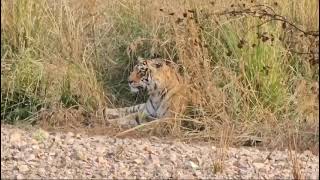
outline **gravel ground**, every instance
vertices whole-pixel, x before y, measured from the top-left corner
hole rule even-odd
[[[2,125],[1,130],[1,178],[16,178],[20,179],[27,178],[44,178],[75,179],[102,178],[111,179],[115,178],[120,179],[131,179],[135,178],[142,179],[148,178],[159,179],[169,178],[182,179],[256,179],[292,179],[292,164],[289,157],[289,153],[285,151],[275,151],[271,152],[258,150],[253,148],[230,148],[225,151],[223,172],[215,172],[215,169],[219,169],[219,151],[217,148],[207,145],[186,144],[179,142],[171,142],[155,138],[143,139],[120,139],[104,136],[97,136],[91,137],[84,135],[69,133],[49,133],[40,129],[34,129],[28,131],[12,126]],[[319,163],[318,156],[314,156],[309,150],[305,152],[297,155],[300,165],[301,173],[308,179],[319,179]]]

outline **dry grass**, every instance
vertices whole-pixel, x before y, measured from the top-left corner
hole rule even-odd
[[[224,128],[221,131],[219,143],[217,154],[216,153],[217,157],[213,158],[215,159],[212,166],[214,174],[215,173],[221,173],[223,172],[225,167],[224,163],[227,156],[228,147],[229,147],[231,143],[231,139],[233,131],[233,127],[231,130],[229,125],[226,124]]]
[[[250,14],[236,15],[225,11],[243,11],[248,8],[256,13],[272,12],[270,8],[303,31],[319,31],[319,5],[317,0],[287,1],[222,1],[217,2],[188,0],[184,1],[152,0],[138,1],[104,1],[98,0],[78,1],[2,0],[1,10],[2,14],[1,19],[1,117],[3,121],[14,123],[20,120],[36,121],[41,117],[47,121],[41,122],[48,126],[67,126],[81,127],[87,124],[92,124],[96,127],[104,126],[104,122],[94,113],[105,106],[116,107],[126,106],[145,101],[145,96],[137,97],[129,92],[126,79],[137,56],[148,57],[160,57],[172,59],[183,67],[181,73],[187,79],[190,104],[186,113],[173,119],[144,125],[139,131],[162,135],[169,134],[184,139],[205,139],[221,141],[221,130],[227,124],[233,127],[232,144],[241,146],[256,137],[261,140],[264,145],[275,148],[286,147],[288,127],[297,130],[297,149],[313,149],[318,146],[319,124],[318,45],[319,37],[304,34],[282,21],[271,20],[261,26],[261,23],[270,20],[266,17],[256,17]],[[49,111],[55,115],[46,116]],[[89,118],[82,114],[90,114]]]
[[[297,152],[295,150],[299,149],[297,147],[296,138],[296,134],[291,132],[288,132],[289,136],[288,151],[289,154],[288,155],[290,162],[291,160],[292,168],[292,174],[294,179],[297,180],[302,180],[306,179],[301,171],[300,165],[301,166],[300,162],[298,158]]]

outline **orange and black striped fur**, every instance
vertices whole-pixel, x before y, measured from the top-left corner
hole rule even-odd
[[[129,107],[113,109],[105,108],[103,112],[105,117],[109,122],[118,124],[127,127],[133,127],[146,122],[161,118],[173,117],[175,113],[181,113],[184,109],[185,99],[183,81],[182,77],[178,73],[177,65],[172,61],[161,59],[143,59],[139,58],[138,62],[135,66],[128,79],[129,85],[131,92],[136,93],[143,89],[147,90],[149,97],[146,103],[141,104]],[[118,117],[115,119],[110,119],[110,117]]]

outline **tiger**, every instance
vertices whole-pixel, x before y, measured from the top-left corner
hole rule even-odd
[[[139,57],[136,64],[133,69],[128,78],[128,84],[132,93],[136,93],[144,91],[147,92],[148,98],[145,103],[140,104],[129,107],[119,108],[114,109],[106,108],[103,111],[104,116],[108,121],[108,123],[117,124],[123,127],[131,128],[157,119],[173,117],[178,114],[183,112],[185,108],[186,97],[185,94],[184,81],[178,70],[178,65],[172,61],[160,58],[146,59]]]

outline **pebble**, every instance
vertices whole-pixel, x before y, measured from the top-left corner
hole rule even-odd
[[[19,165],[18,168],[19,171],[23,173],[29,171],[29,167],[26,165]]]
[[[31,161],[35,159],[35,155],[33,154],[31,154],[27,156],[26,161]]]
[[[215,147],[202,145],[190,144],[186,145],[178,142],[171,141],[168,143],[158,138],[142,139],[118,139],[105,136],[100,136],[88,137],[84,135],[70,133],[48,133],[42,130],[36,131],[32,131],[39,133],[48,135],[47,139],[41,142],[32,141],[34,133],[21,130],[13,126],[6,126],[1,126],[1,147],[4,151],[1,157],[1,161],[6,163],[1,163],[1,177],[5,178],[32,179],[87,179],[91,178],[124,179],[142,178],[149,179],[169,179],[167,178],[179,179],[272,179],[276,178],[281,179],[292,179],[292,166],[288,156],[288,151],[274,151],[270,156],[271,160],[266,160],[266,156],[271,153],[256,149],[248,148],[231,148],[226,150],[221,173],[214,173],[213,166],[218,163],[219,153]],[[313,179],[318,178],[319,168],[319,158],[308,151],[298,155],[301,171],[305,175],[306,179]],[[23,145],[24,147],[13,145],[13,143]]]
[[[17,174],[15,177],[15,179],[25,179],[23,175],[21,174]]]
[[[10,137],[10,143],[13,144],[17,143],[21,141],[21,134],[17,132],[15,132],[11,134]]]

